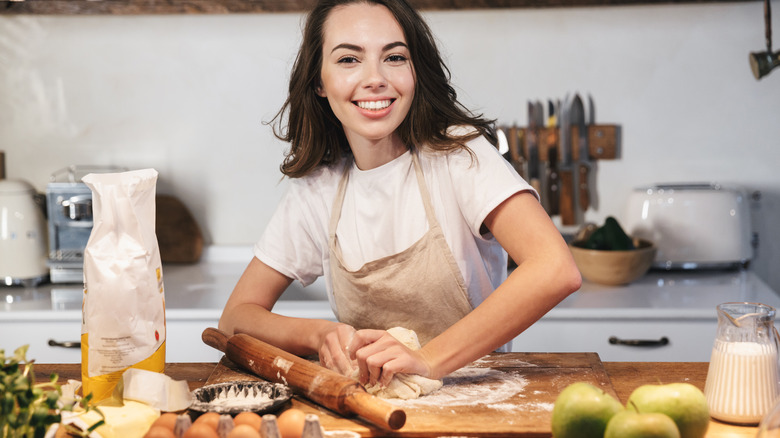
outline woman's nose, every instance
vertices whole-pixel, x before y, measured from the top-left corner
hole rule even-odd
[[[367,63],[364,72],[364,86],[367,88],[379,88],[383,87],[387,85],[387,79],[384,73],[381,64]]]

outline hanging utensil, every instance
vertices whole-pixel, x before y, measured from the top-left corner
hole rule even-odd
[[[757,80],[769,74],[771,70],[780,65],[780,51],[772,53],[771,9],[770,0],[764,0],[765,27],[766,45],[766,51],[762,52],[754,52],[749,55],[749,60],[752,71]]]

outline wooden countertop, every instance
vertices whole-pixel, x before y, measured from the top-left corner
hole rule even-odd
[[[705,384],[708,366],[708,362],[604,362],[604,367],[620,400],[624,403],[635,388],[643,384],[662,384],[680,382],[688,382],[703,390]],[[168,363],[165,373],[175,380],[186,380],[189,384],[191,390],[203,386],[217,363]],[[69,379],[81,380],[80,364],[36,364],[35,369],[37,378],[43,380],[52,373],[58,373],[60,382],[64,383]],[[754,437],[758,428],[731,425],[712,420],[707,438],[723,438]]]

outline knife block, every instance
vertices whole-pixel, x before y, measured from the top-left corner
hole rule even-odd
[[[621,154],[621,126],[613,124],[591,124],[586,126],[587,156],[583,156],[578,146],[579,126],[572,126],[568,135],[569,144],[561,145],[562,134],[559,126],[511,127],[500,128],[506,132],[509,149],[508,159],[521,176],[534,186],[539,192],[543,205],[550,216],[560,216],[563,225],[575,225],[584,223],[584,212],[597,206],[596,180],[597,160],[610,160],[619,159]]]

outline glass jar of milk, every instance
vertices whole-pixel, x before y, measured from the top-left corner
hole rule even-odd
[[[718,325],[704,390],[712,417],[725,422],[743,424],[758,424],[762,417],[770,411],[780,397],[780,377],[778,371],[778,336],[774,323],[775,311],[773,307],[758,303],[738,302],[717,305]]]

